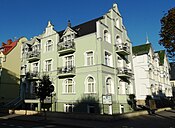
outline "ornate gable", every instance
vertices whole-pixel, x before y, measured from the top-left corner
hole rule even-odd
[[[64,32],[62,38],[69,35],[73,35],[77,34],[75,31],[68,26]]]
[[[53,24],[49,21],[48,20],[48,24],[46,28],[45,27],[45,31],[42,36],[42,37],[46,37],[54,34],[57,33],[54,29],[54,25],[51,25]]]

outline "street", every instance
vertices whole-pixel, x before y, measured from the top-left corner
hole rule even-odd
[[[175,110],[167,110],[169,111],[164,111],[157,113],[153,115],[145,115],[132,118],[124,120],[117,122],[115,122],[115,126],[112,128],[175,128]]]
[[[168,111],[157,112],[156,114],[152,115],[144,115],[132,118],[119,120],[115,121],[94,121],[84,120],[70,119],[66,119],[58,118],[54,123],[51,121],[38,121],[20,120],[12,118],[6,119],[0,119],[0,128],[43,128],[69,128],[76,127],[75,124],[83,124],[85,124],[81,126],[79,125],[79,128],[84,128],[82,127],[91,128],[134,128],[175,128],[175,110],[166,110]]]
[[[36,122],[18,120],[9,119],[7,120],[0,120],[0,128],[70,128],[72,127],[63,126],[52,124],[47,124],[47,122],[42,122],[44,123],[40,122]]]

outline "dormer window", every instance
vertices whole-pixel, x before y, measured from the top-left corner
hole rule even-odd
[[[73,42],[74,40],[74,34],[70,34],[72,35],[68,35],[64,37],[64,42]]]

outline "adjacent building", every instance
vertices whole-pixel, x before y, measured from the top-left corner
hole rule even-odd
[[[123,20],[116,3],[107,13],[100,17],[72,27],[69,20],[66,29],[61,31],[56,31],[53,24],[49,21],[45,29],[44,33],[29,40],[24,43],[21,48],[21,74],[22,78],[21,87],[21,97],[23,97],[26,104],[36,109],[40,106],[38,98],[36,96],[36,92],[35,87],[37,87],[39,83],[39,79],[41,79],[43,75],[49,75],[52,82],[55,88],[53,95],[52,100],[48,97],[45,102],[53,101],[53,103],[50,109],[54,111],[66,112],[79,111],[79,112],[96,113],[108,114],[121,113],[132,111],[131,107],[128,104],[128,95],[134,93],[134,78],[132,56],[132,45],[130,40],[128,37],[127,32],[122,20]]]
[[[170,79],[169,72],[170,66],[166,55],[164,50],[157,51],[155,52],[151,45],[152,44],[147,41],[147,43],[142,45],[136,46],[135,46],[132,48],[133,52],[133,60],[135,84],[137,104],[141,105],[145,105],[145,100],[147,95],[153,96],[153,98],[155,98],[162,95],[163,96],[164,95],[168,97],[171,97],[172,95],[172,89],[170,83]]]
[[[2,46],[0,52],[0,102],[1,104],[5,104],[5,103],[10,101],[18,97],[19,97],[20,79],[20,70],[21,65],[20,58],[21,58],[20,54],[22,42],[25,41],[25,38],[21,38],[19,39],[14,41],[10,40],[7,41],[7,43],[2,43]]]
[[[171,62],[170,65],[171,70],[170,71],[170,81],[172,88],[173,97],[175,100],[175,62]]]

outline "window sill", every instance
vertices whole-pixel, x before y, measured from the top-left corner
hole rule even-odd
[[[74,93],[62,93],[62,95],[76,95],[75,91]]]

